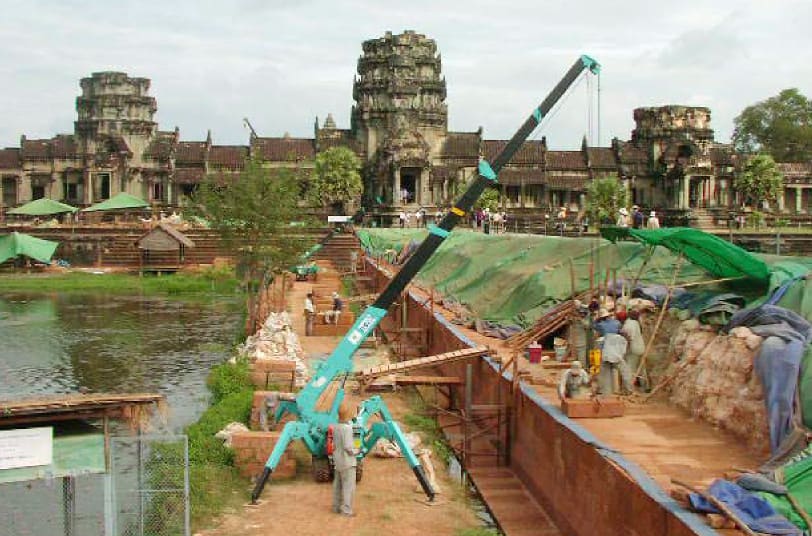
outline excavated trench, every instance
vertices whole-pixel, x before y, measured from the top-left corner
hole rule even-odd
[[[658,535],[671,536],[717,534],[699,518],[685,510],[664,491],[639,467],[599,440],[587,430],[561,413],[558,406],[543,398],[530,386],[520,382],[514,393],[510,372],[500,373],[495,361],[486,357],[472,361],[472,404],[484,406],[511,400],[511,431],[507,445],[507,454],[498,465],[494,456],[489,461],[473,462],[468,466],[468,475],[501,530],[509,536],[520,534],[611,535]],[[465,334],[428,306],[426,299],[408,291],[401,307],[393,309],[386,321],[392,325],[423,329],[428,354],[439,354],[476,345]],[[367,257],[367,287],[372,292],[380,292],[388,282],[388,275]],[[443,375],[465,378],[467,362],[453,362],[437,367]],[[463,394],[459,388],[453,395],[455,407],[464,407]]]

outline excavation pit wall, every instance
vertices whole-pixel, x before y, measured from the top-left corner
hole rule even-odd
[[[529,385],[521,382],[514,410],[515,425],[510,438],[510,469],[519,477],[538,503],[546,510],[563,534],[574,535],[660,536],[707,535],[718,534],[697,516],[685,510],[663,490],[640,468],[600,441],[583,427],[563,414],[557,405],[543,398]],[[393,306],[384,322],[391,326],[403,326],[404,309],[408,328],[426,328],[427,354],[438,354],[477,345],[440,314],[432,311],[425,298],[408,291],[401,306]],[[510,372],[499,373],[497,364],[488,357],[473,362],[473,404],[492,404],[509,400],[512,381]],[[390,279],[373,259],[366,258],[368,282],[372,291],[381,292]],[[465,378],[466,362],[459,362],[438,367],[444,375]],[[457,392],[456,407],[464,407],[463,392]]]

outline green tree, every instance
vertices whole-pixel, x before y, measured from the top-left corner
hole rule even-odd
[[[776,96],[747,107],[734,121],[733,141],[737,149],[747,152],[767,152],[778,162],[800,162],[812,159],[812,102],[796,89],[784,89]]]
[[[212,229],[216,230],[237,260],[238,273],[248,293],[249,326],[255,320],[259,304],[258,295],[272,282],[274,277],[286,270],[298,260],[311,242],[290,232],[290,222],[302,219],[298,205],[299,197],[299,180],[293,170],[264,168],[259,160],[248,160],[240,176],[207,175],[193,196],[191,210],[193,214],[206,220]]]
[[[483,209],[488,208],[491,212],[495,212],[498,208],[499,198],[499,192],[497,188],[491,187],[487,187],[476,201],[473,206],[474,209]]]
[[[589,185],[587,189],[587,213],[591,221],[596,224],[609,220],[614,221],[621,207],[626,207],[627,203],[627,190],[621,182],[616,176],[608,176],[606,177],[594,179]]]
[[[742,171],[734,178],[734,189],[741,193],[744,198],[746,204],[757,210],[761,208],[762,201],[773,203],[782,195],[784,178],[778,169],[772,157],[764,152],[748,159]]]
[[[333,147],[318,154],[315,161],[315,169],[308,188],[308,196],[312,202],[323,207],[339,204],[343,210],[348,203],[357,201],[363,189],[363,185],[360,173],[361,162],[353,151],[345,147]]]

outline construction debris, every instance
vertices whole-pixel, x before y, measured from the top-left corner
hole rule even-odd
[[[265,321],[261,329],[254,335],[247,338],[244,344],[240,349],[239,354],[248,357],[251,362],[273,360],[288,360],[296,363],[295,382],[296,387],[303,387],[309,379],[309,374],[304,358],[304,354],[297,335],[293,330],[290,317],[287,312],[276,313],[271,312]]]

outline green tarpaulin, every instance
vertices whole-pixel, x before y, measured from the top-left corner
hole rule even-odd
[[[743,249],[717,236],[696,229],[686,228],[673,228],[646,230],[613,227],[600,229],[603,237],[614,242],[620,239],[632,238],[644,244],[655,246],[662,246],[677,254],[682,254],[688,261],[703,268],[716,277],[723,278],[744,277],[766,282],[770,277],[770,270],[765,262]]]
[[[0,237],[0,264],[16,257],[22,255],[44,263],[49,263],[59,243],[41,239],[28,235],[14,232]]]
[[[72,212],[76,212],[78,208],[47,198],[41,198],[25,204],[17,208],[8,211],[8,214],[15,215],[40,216],[52,215]]]
[[[111,210],[144,209],[150,207],[149,203],[135,196],[122,192],[106,200],[81,210],[84,212],[105,211]]]

